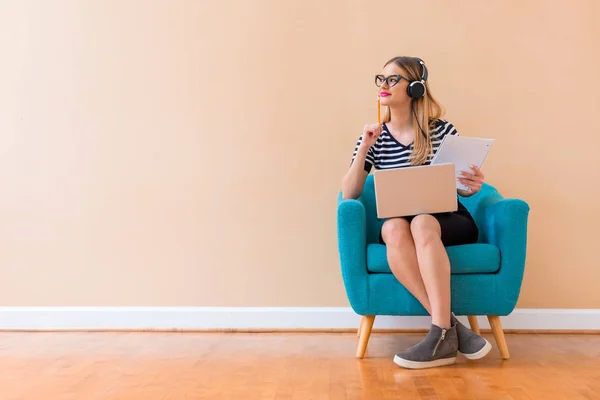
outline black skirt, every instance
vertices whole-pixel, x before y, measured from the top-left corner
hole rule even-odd
[[[477,225],[469,212],[459,200],[457,212],[451,212],[430,214],[437,219],[441,228],[441,239],[444,246],[451,246],[476,243],[478,240],[479,233]],[[385,244],[380,231],[379,240],[381,244]],[[402,217],[410,223],[414,217]]]

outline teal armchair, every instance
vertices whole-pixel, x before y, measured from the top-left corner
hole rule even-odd
[[[476,315],[487,316],[501,355],[505,359],[510,358],[499,317],[509,315],[514,309],[520,293],[525,265],[529,206],[525,201],[518,199],[505,199],[492,185],[485,183],[478,194],[460,200],[470,212],[479,228],[479,241],[474,244],[446,247],[451,265],[451,309],[457,315],[467,315],[473,331],[479,332]],[[427,312],[410,292],[403,287],[392,274],[387,262],[385,245],[379,244],[379,233],[384,220],[377,217],[375,200],[373,175],[368,175],[362,195],[358,199],[343,200],[340,192],[337,205],[337,228],[338,246],[343,284],[352,309],[361,316],[357,357],[364,356],[376,315],[407,316],[427,316]]]

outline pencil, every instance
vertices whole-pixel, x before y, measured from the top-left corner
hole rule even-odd
[[[378,124],[381,124],[381,122],[380,101],[379,97],[378,96],[377,105],[377,112]]]

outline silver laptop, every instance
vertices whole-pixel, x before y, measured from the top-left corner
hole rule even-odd
[[[405,167],[396,169],[378,170],[374,171],[374,181],[378,218],[388,218],[458,211],[455,167],[453,163],[433,165]]]

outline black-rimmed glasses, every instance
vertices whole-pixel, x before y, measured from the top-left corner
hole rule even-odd
[[[396,74],[395,75],[391,75],[386,77],[383,75],[376,75],[375,78],[375,83],[377,87],[381,87],[383,84],[385,81],[388,87],[392,87],[399,83],[403,78],[409,82],[410,82],[410,80],[400,75]]]

